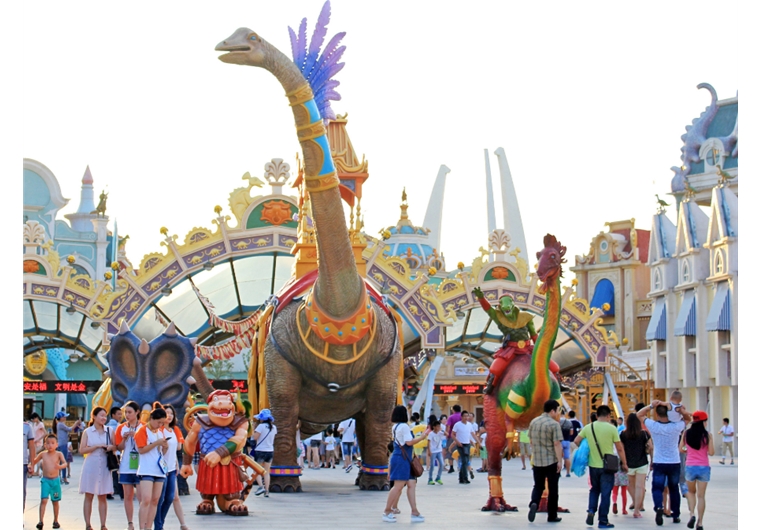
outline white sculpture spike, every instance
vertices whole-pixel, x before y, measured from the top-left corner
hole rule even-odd
[[[521,217],[514,185],[504,149],[500,147],[494,151],[497,157],[500,171],[503,215],[504,221],[504,230],[509,234],[512,248],[518,247],[520,250],[519,256],[528,263],[530,264]]]
[[[486,186],[487,212],[488,234],[491,234],[496,228],[494,197],[493,185],[492,180],[490,162],[488,149],[485,149]]]
[[[109,377],[111,376],[111,374],[110,370],[106,370],[103,374],[104,376]]]
[[[195,347],[198,340],[197,337],[191,337],[193,338],[189,338],[189,340],[192,346]]]
[[[202,362],[200,358],[199,357],[195,357],[193,361],[193,364],[198,367],[200,367],[202,366]],[[191,340],[192,342],[192,339]]]
[[[122,319],[120,325],[119,334],[122,335],[127,333],[131,331],[130,330],[129,326],[126,321],[126,319]]]
[[[144,355],[148,354],[150,350],[150,346],[146,339],[142,338],[140,344],[138,348],[138,352]]]
[[[176,327],[173,321],[172,321],[167,328],[164,333],[165,335],[174,337],[178,335],[178,332],[176,331]]]
[[[441,165],[434,184],[429,200],[423,224],[423,227],[429,229],[429,240],[432,247],[436,249],[440,253],[442,214],[445,186],[445,179],[450,170],[446,165]]]
[[[195,378],[191,376],[188,376],[186,379],[187,384],[190,385],[194,385],[196,382]]]

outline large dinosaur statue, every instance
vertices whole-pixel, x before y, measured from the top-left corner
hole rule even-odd
[[[547,295],[543,323],[535,342],[532,355],[517,355],[512,360],[500,381],[496,382],[494,392],[484,396],[484,412],[487,433],[486,444],[488,459],[489,498],[482,511],[516,511],[515,507],[506,504],[502,494],[501,457],[507,443],[507,433],[511,434],[517,429],[526,429],[533,419],[542,413],[544,403],[550,399],[560,399],[560,388],[555,376],[550,371],[551,356],[559,328],[561,305],[560,280],[566,248],[559,243],[553,235],[547,234],[544,238],[544,249],[537,253],[538,263],[537,276],[543,283],[539,290]]]
[[[242,27],[216,46],[216,50],[227,52],[218,58],[225,63],[262,67],[273,74],[283,87],[293,111],[298,138],[303,150],[305,187],[309,194],[317,244],[318,272],[313,288],[303,300],[291,302],[286,296],[279,299],[264,348],[266,387],[271,410],[278,424],[270,490],[288,492],[301,490],[296,454],[296,425],[300,418],[304,434],[320,432],[328,425],[353,416],[363,461],[359,484],[362,489],[388,489],[386,445],[390,436],[390,416],[397,399],[397,380],[401,358],[396,322],[384,306],[371,299],[364,281],[358,272],[345,221],[335,168],[331,156],[323,120],[331,116],[328,99],[339,99],[334,89],[338,82],[330,79],[344,64],[337,62],[344,48],[337,46],[343,34],[334,36],[319,56],[329,17],[329,2],[323,7],[307,52],[305,18],[297,35],[291,30],[294,60],[290,59],[252,30]]]

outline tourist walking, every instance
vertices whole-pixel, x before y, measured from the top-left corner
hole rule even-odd
[[[60,451],[68,461],[69,451],[68,449],[69,435],[74,429],[79,428],[82,422],[79,418],[76,421],[72,427],[67,426],[65,421],[68,416],[66,412],[60,411],[55,414],[55,422],[53,425],[53,433],[58,437],[58,451]],[[61,482],[64,484],[69,484],[67,468],[60,471],[61,475]],[[85,454],[81,452],[81,441],[80,444],[80,454]]]
[[[48,433],[38,413],[35,412],[30,415],[30,424],[34,437],[36,454],[40,454],[43,450],[46,436]],[[37,466],[36,466],[33,474],[36,475],[42,476],[41,464],[40,469],[38,473]]]
[[[534,483],[529,507],[528,520],[533,523],[545,487],[548,485],[548,497],[547,502],[548,522],[558,522],[562,519],[557,517],[559,492],[558,491],[559,481],[563,465],[563,433],[560,424],[560,414],[559,403],[555,400],[549,400],[544,403],[542,414],[531,421],[529,431],[533,453],[533,473]]]
[[[176,498],[177,474],[178,469],[177,450],[184,442],[183,436],[177,425],[175,410],[172,405],[167,404],[163,406],[166,414],[163,426],[165,439],[169,443],[165,456],[167,468],[166,479],[163,485],[161,495],[158,502],[154,519],[154,530],[163,530],[165,523],[166,517],[171,506],[175,505],[175,513],[178,505],[174,503]],[[184,527],[184,516],[181,506],[180,504],[178,516],[180,520],[182,527]]]
[[[462,411],[460,416],[461,420],[454,425],[452,429],[452,440],[454,445],[458,448],[459,458],[459,484],[471,484],[468,477],[471,443],[478,444],[468,420],[469,415],[466,411]]]
[[[733,450],[735,430],[730,424],[729,418],[723,418],[723,425],[719,431],[719,434],[722,434],[722,458],[719,463],[724,466],[725,462],[725,459],[727,452],[731,455],[730,465],[734,465],[734,454]]]
[[[632,413],[627,417],[626,428],[620,435],[620,439],[623,445],[628,469],[629,488],[632,498],[633,518],[642,518],[641,512],[643,508],[646,480],[649,469],[649,462],[648,455],[652,455],[652,442],[648,433],[643,430],[641,422],[636,414]],[[625,514],[625,504],[622,512]]]
[[[110,408],[109,419],[105,426],[110,427],[110,432],[114,433],[121,422],[123,417],[123,412],[121,408],[116,406]],[[119,496],[123,500],[124,496],[123,489],[119,482],[119,474],[117,469],[111,473],[114,490],[114,494]],[[110,500],[114,498],[112,494],[106,497]]]
[[[395,523],[396,519],[393,509],[397,504],[405,485],[407,489],[407,496],[411,509],[411,523],[424,522],[424,518],[419,512],[416,502],[416,477],[411,474],[411,464],[413,457],[413,446],[426,439],[430,432],[429,427],[419,436],[414,438],[408,423],[408,413],[406,407],[398,404],[394,409],[391,416],[393,445],[394,449],[390,459],[390,480],[394,484],[389,492],[385,509],[382,518],[384,522]]]
[[[264,497],[269,497],[270,476],[270,470],[274,452],[274,442],[277,432],[277,428],[274,424],[274,418],[269,409],[263,409],[254,418],[259,421],[259,425],[255,428],[254,435],[254,439],[256,440],[255,461],[263,466],[266,471],[263,477],[259,475],[255,478],[259,487],[255,493],[256,496],[264,495]]]
[[[452,408],[453,412],[446,421],[446,451],[449,467],[448,473],[454,473],[453,454],[456,447],[455,446],[452,430],[455,424],[461,420],[461,405],[454,405]]]
[[[89,426],[83,431],[79,449],[80,454],[86,455],[81,471],[79,487],[79,493],[85,495],[83,510],[84,518],[87,530],[91,529],[91,519],[93,500],[97,495],[101,529],[105,529],[107,514],[107,495],[113,494],[113,484],[110,471],[107,466],[107,452],[116,450],[114,435],[106,425],[108,414],[105,408],[97,407],[92,410]],[[59,424],[59,432],[62,426]],[[61,446],[59,441],[59,452]]]
[[[114,442],[122,454],[119,470],[119,480],[124,493],[124,506],[128,524],[128,530],[134,530],[133,519],[135,493],[137,492],[138,506],[140,501],[140,497],[138,488],[139,482],[137,475],[139,456],[134,436],[141,425],[138,417],[139,413],[139,405],[134,401],[129,401],[124,406],[123,411],[126,421],[118,426],[114,435]]]
[[[25,501],[26,497],[27,481],[29,474],[31,474],[34,468],[34,461],[36,457],[36,452],[32,427],[29,423],[23,421],[23,463],[24,467],[23,474],[23,509],[25,512]]]
[[[166,456],[169,447],[169,443],[166,438],[172,435],[163,430],[163,425],[167,415],[160,403],[155,403],[153,409],[150,413],[147,423],[141,426],[135,435],[135,441],[139,454],[139,458],[137,474],[139,479],[140,499],[139,516],[140,530],[149,529],[154,521],[168,471]]]
[[[577,434],[571,421],[562,414],[559,421],[562,432],[563,438],[561,443],[562,447],[564,466],[566,473],[566,477],[570,477],[571,465],[571,445]]]
[[[529,432],[527,429],[519,432],[519,441],[520,455],[522,463],[522,470],[526,470],[526,464],[525,459],[527,455],[528,463],[530,463],[531,457],[531,452],[530,437]]]
[[[339,424],[338,431],[341,436],[341,450],[344,463],[343,468],[348,474],[353,466],[352,459],[356,425],[354,419],[352,418],[343,421]]]
[[[589,476],[591,485],[586,522],[587,526],[593,526],[595,514],[599,513],[598,528],[614,528],[608,518],[611,492],[614,484],[614,471],[608,471],[604,469],[604,456],[614,454],[613,447],[617,449],[622,469],[627,472],[628,468],[624,448],[620,440],[617,428],[610,423],[611,409],[606,405],[601,405],[597,408],[595,421],[585,426],[574,441],[579,446],[582,440],[586,438],[589,448]]]
[[[709,456],[714,456],[714,447],[712,435],[706,430],[705,426],[708,416],[706,412],[698,410],[692,414],[692,424],[683,434],[679,446],[682,452],[686,453],[686,459],[685,474],[688,490],[686,494],[690,516],[687,527],[691,529],[696,525],[698,530],[702,530],[705,507],[705,492],[710,479],[710,473]],[[695,516],[695,507],[697,511],[697,516]]]
[[[690,420],[691,416],[682,406],[678,407],[678,412],[682,416],[682,420],[675,422],[670,421],[668,417],[669,408],[668,403],[655,400],[648,406],[641,409],[637,414],[640,419],[644,419],[644,424],[652,437],[654,448],[654,454],[652,466],[652,495],[656,513],[655,521],[658,526],[663,524],[664,506],[663,502],[664,488],[668,488],[670,508],[674,523],[680,522],[680,505],[681,495],[679,489],[679,480],[681,464],[678,446],[681,434],[685,427],[685,422]],[[645,417],[651,410],[655,410],[656,421]]]
[[[429,425],[432,429],[427,438],[428,443],[427,448],[429,478],[428,485],[443,485],[441,478],[444,465],[443,454],[443,442],[445,435],[442,431],[441,421],[435,420]],[[437,479],[433,482],[433,473],[436,462],[438,465]]]

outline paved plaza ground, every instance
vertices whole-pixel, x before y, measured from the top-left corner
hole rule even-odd
[[[387,492],[364,492],[354,486],[355,471],[348,475],[341,469],[307,470],[302,477],[304,494],[271,494],[269,498],[249,496],[247,503],[250,513],[248,517],[232,517],[219,514],[201,517],[193,514],[200,497],[194,489],[194,477],[190,478],[191,496],[180,496],[190,530],[216,530],[257,528],[364,529],[410,526],[410,510],[405,494],[399,504],[402,513],[394,527],[380,520],[387,496]],[[488,490],[486,474],[477,472],[471,485],[459,485],[455,474],[443,474],[444,486],[427,486],[427,473],[418,486],[418,506],[427,521],[418,527],[433,527],[441,529],[540,528],[586,529],[585,518],[588,490],[588,475],[560,479],[560,506],[569,509],[571,513],[561,514],[562,521],[559,525],[546,523],[546,514],[539,513],[532,524],[527,521],[527,506],[532,486],[531,470],[522,471],[519,459],[504,463],[504,489],[506,502],[518,506],[520,511],[516,513],[495,514],[479,511],[487,498]],[[719,457],[712,457],[712,477],[707,492],[707,509],[704,528],[727,530],[738,528],[738,466],[718,465]],[[72,467],[72,484],[63,487],[60,521],[62,529],[83,529],[82,496],[77,493],[82,457],[77,456]],[[655,528],[651,497],[648,491],[643,520],[610,513],[610,520],[618,528]],[[29,479],[24,523],[26,529],[33,529],[38,521],[40,487],[38,479]],[[109,503],[107,525],[110,530],[124,530],[127,524],[122,501],[117,497]],[[167,517],[166,530],[176,530],[180,525],[172,509]],[[52,507],[49,502],[44,529],[52,529]],[[682,501],[682,523],[676,527],[686,530],[686,499]],[[94,530],[100,529],[95,501],[92,522]],[[672,521],[666,518],[663,528],[672,527]],[[479,466],[481,460],[475,459],[474,468]],[[137,504],[134,523],[137,529]]]

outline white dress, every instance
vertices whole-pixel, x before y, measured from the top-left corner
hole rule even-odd
[[[114,494],[111,472],[107,469],[106,454],[104,449],[99,448],[85,455],[84,463],[81,472],[79,488],[79,494],[88,493],[98,495]],[[101,433],[93,426],[86,429],[88,446],[97,445],[101,445],[114,444],[113,433],[109,433],[108,438],[105,431]]]

